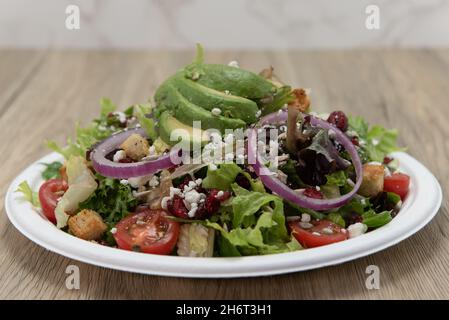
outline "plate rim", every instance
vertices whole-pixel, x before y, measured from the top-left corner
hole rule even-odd
[[[412,180],[411,195],[404,201],[404,205],[399,214],[390,224],[357,238],[326,246],[307,250],[267,255],[229,258],[225,257],[201,258],[151,255],[121,250],[107,247],[96,244],[77,238],[59,230],[39,216],[29,203],[18,200],[18,196],[15,192],[18,184],[34,173],[33,180],[40,180],[40,175],[37,166],[44,162],[54,161],[62,158],[56,153],[51,153],[34,162],[16,176],[9,186],[5,198],[5,207],[8,218],[15,228],[31,241],[46,249],[66,257],[89,264],[112,269],[143,274],[189,278],[230,278],[251,277],[275,275],[308,270],[339,264],[360,258],[381,251],[402,241],[417,232],[430,222],[439,211],[442,201],[442,190],[438,181],[432,173],[416,159],[403,151],[392,154],[400,160],[401,168],[405,165],[405,172],[414,175],[418,173],[426,178],[434,191],[433,197],[424,197],[420,206],[426,205],[426,214],[416,221],[410,229],[399,228],[402,232],[396,237],[389,236],[388,241],[381,241],[379,233],[384,232],[404,212],[410,211],[418,196],[423,196],[419,181]],[[69,243],[70,248],[80,248],[80,253],[62,249],[50,241],[41,233],[40,237],[30,230],[30,223],[24,226],[16,211],[26,208],[36,214],[30,218],[37,224],[48,230],[55,239],[63,239],[65,243]],[[293,264],[301,258],[309,262],[303,264]],[[182,271],[178,271],[180,263],[188,269]],[[269,268],[261,268],[260,265],[265,265],[269,262]],[[329,258],[322,260],[320,253]],[[347,247],[352,247],[353,252],[349,252]],[[367,245],[370,239],[374,242]],[[363,239],[368,241],[359,241]],[[232,266],[228,268],[231,262]]]

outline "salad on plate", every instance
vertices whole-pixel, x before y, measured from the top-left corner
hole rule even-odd
[[[309,249],[351,239],[386,225],[395,217],[408,193],[410,182],[409,176],[398,171],[398,163],[390,154],[401,149],[396,145],[397,131],[369,125],[362,117],[349,116],[338,110],[325,115],[312,110],[310,90],[290,87],[277,78],[271,67],[257,74],[243,69],[234,60],[226,65],[205,63],[202,48],[198,44],[196,57],[193,62],[165,80],[156,91],[153,101],[133,105],[121,111],[108,99],[102,99],[100,115],[86,126],[76,125],[76,136],[61,147],[53,141],[46,141],[48,147],[61,155],[61,161],[43,164],[42,177],[44,181],[37,192],[32,190],[27,181],[23,181],[17,190],[57,228],[78,238],[121,249],[153,254],[199,257],[228,257],[269,254]]]

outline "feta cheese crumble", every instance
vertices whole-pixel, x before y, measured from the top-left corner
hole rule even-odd
[[[154,145],[153,145],[149,147],[149,156],[153,156],[156,155],[156,149]]]
[[[120,162],[122,160],[126,158],[126,154],[124,150],[119,150],[114,154],[113,159],[113,161],[116,162]]]
[[[113,115],[117,116],[118,119],[120,123],[125,123],[127,119],[126,115],[122,112],[114,112]]]
[[[350,225],[347,229],[347,230],[349,233],[349,238],[354,238],[359,236],[363,234],[367,231],[368,228],[367,225],[363,224],[364,223],[357,222],[357,223]]]
[[[211,111],[211,112],[214,116],[218,116],[221,115],[221,109],[217,108],[213,108]]]
[[[228,66],[232,67],[239,68],[239,65],[237,61],[233,60],[232,62],[231,60],[228,64]]]
[[[194,189],[189,191],[184,194],[184,200],[188,203],[192,204],[194,203],[198,203],[201,198],[201,194],[199,193]]]
[[[167,197],[163,197],[161,201],[161,205],[162,209],[166,210],[168,209],[167,206],[168,201],[172,200],[171,199],[168,195]]]
[[[153,188],[157,187],[159,184],[159,179],[155,174],[150,180],[149,182],[149,186]]]

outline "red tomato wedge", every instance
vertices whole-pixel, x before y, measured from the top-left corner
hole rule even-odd
[[[140,211],[125,218],[116,225],[117,232],[113,235],[120,249],[122,249],[154,254],[167,255],[171,253],[176,245],[179,234],[180,227],[178,223],[167,218],[166,212],[162,210],[156,210],[140,208]]]
[[[39,200],[44,214],[48,220],[55,224],[56,224],[55,209],[57,205],[58,199],[68,190],[68,185],[66,181],[62,179],[50,179],[41,186],[39,190]]]
[[[401,173],[395,173],[393,174],[385,177],[384,180],[384,191],[388,192],[392,192],[395,193],[400,196],[403,201],[404,199],[408,193],[410,184],[410,178],[408,175]]]
[[[338,225],[330,221],[326,220],[322,220],[318,221],[314,220],[309,223],[312,225],[310,228],[302,228],[299,221],[293,221],[289,222],[292,234],[298,241],[302,246],[306,248],[310,248],[317,247],[346,240],[348,237],[348,232]]]

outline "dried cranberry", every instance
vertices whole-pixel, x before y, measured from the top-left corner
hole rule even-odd
[[[204,205],[206,211],[209,216],[217,212],[220,207],[220,200],[218,199],[214,196],[209,194],[206,199]]]
[[[173,199],[167,202],[167,210],[173,215],[177,217],[182,218],[188,219],[189,218],[188,213],[188,211],[184,204],[183,199],[178,195],[174,195]]]
[[[391,163],[393,160],[393,158],[386,156],[385,158],[384,156],[383,163],[387,165]]]
[[[198,208],[195,213],[195,218],[193,219],[205,219],[209,217],[210,215],[208,214],[206,209],[204,203],[201,203],[198,207]]]
[[[359,146],[359,141],[357,137],[353,137],[352,139],[351,137],[351,142],[354,144],[352,145]]]
[[[132,163],[133,161],[133,160],[127,157],[125,158],[121,159],[120,158],[119,163]]]
[[[232,194],[228,191],[222,191],[223,195],[217,196],[220,190],[216,189],[210,189],[207,194],[205,201],[199,205],[198,209],[195,215],[196,218],[204,219],[209,217],[214,214],[219,210],[221,202],[227,200]]]
[[[192,179],[190,175],[186,175],[183,180],[178,186],[178,188],[182,190],[185,186],[188,186],[189,182],[193,180]]]
[[[345,114],[341,111],[335,111],[331,113],[326,121],[332,124],[342,131],[344,132],[345,131],[348,129],[348,120]]]
[[[323,199],[323,194],[315,188],[311,187],[305,189],[303,194],[308,197],[310,198],[319,199]]]
[[[231,195],[232,194],[228,191],[221,191],[222,193],[219,197],[218,195],[220,192],[220,190],[216,189],[210,189],[209,192],[209,196],[214,197],[220,201],[224,201],[228,199]]]

